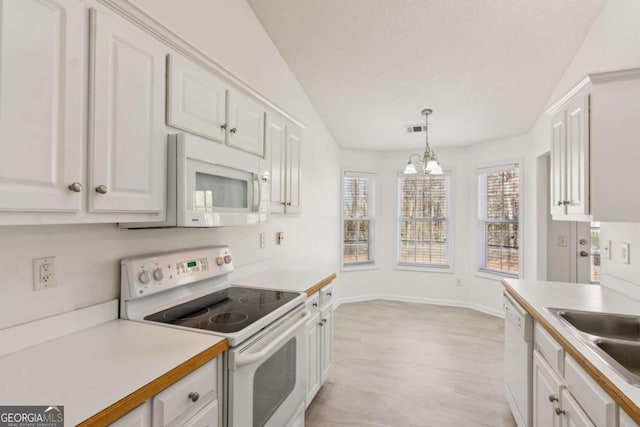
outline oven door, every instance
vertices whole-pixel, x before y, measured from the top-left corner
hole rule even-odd
[[[305,399],[306,381],[306,322],[310,314],[302,307],[280,320],[273,326],[251,338],[245,343],[229,350],[229,383],[228,418],[230,427],[281,427],[287,425]]]

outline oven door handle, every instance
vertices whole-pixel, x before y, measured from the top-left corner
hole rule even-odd
[[[262,195],[261,187],[259,177],[257,173],[254,173],[253,186],[253,211],[255,212],[259,212],[260,208],[260,204]]]
[[[305,323],[310,316],[311,315],[306,309],[303,313],[303,317],[276,338],[268,345],[256,353],[238,354],[234,359],[232,365],[236,368],[256,362],[262,359],[265,355],[285,342],[299,327]]]

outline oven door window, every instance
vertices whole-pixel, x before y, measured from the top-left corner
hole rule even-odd
[[[255,174],[250,172],[231,168],[220,165],[189,159],[187,166],[188,170],[187,181],[187,195],[186,205],[189,210],[197,212],[250,212],[254,210],[253,202],[256,183]]]
[[[294,337],[258,367],[254,375],[253,406],[253,427],[261,427],[265,425],[280,406],[291,393],[294,389],[296,384],[296,338]]]

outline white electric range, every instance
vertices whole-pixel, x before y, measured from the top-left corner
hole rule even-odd
[[[228,246],[212,246],[126,258],[121,261],[121,318],[222,336],[228,339],[230,348],[224,358],[227,377],[225,395],[227,424],[231,427],[283,427],[289,425],[303,425],[304,403],[306,384],[306,322],[309,316],[304,305],[306,297],[303,293],[251,288],[231,285],[228,276],[233,270],[233,260]]]

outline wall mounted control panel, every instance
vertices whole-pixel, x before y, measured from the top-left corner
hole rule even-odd
[[[206,279],[233,272],[233,264],[229,246],[212,246],[203,248],[191,249],[183,251],[169,252],[126,258],[121,261],[121,288],[122,294],[121,298],[127,300],[139,298],[156,293]]]

